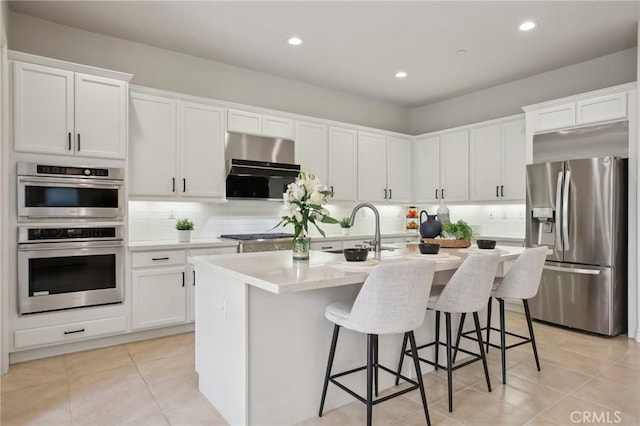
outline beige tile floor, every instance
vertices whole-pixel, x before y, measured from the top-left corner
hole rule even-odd
[[[487,392],[481,365],[477,363],[454,372],[454,412],[448,413],[446,375],[440,371],[424,374],[432,425],[545,425],[600,424],[640,425],[640,345],[625,337],[605,338],[583,334],[534,323],[543,371],[537,372],[529,344],[507,352],[508,370],[507,385],[501,383],[499,351],[492,349],[488,355],[493,391]],[[54,426],[71,425],[222,425],[227,423],[199,392],[194,367],[194,333],[178,335],[12,365],[9,372],[1,381],[1,424]],[[417,391],[380,404],[374,408],[374,424],[408,426],[426,424]],[[298,425],[364,425],[364,404],[356,402],[328,412],[321,418],[312,418]],[[510,330],[526,334],[526,323],[521,315],[508,312],[507,325]],[[332,385],[329,392],[343,392]]]

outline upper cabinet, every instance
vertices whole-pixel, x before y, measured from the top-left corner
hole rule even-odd
[[[475,126],[470,129],[470,166],[471,176],[470,183],[471,201],[524,200],[525,196],[525,130],[524,119],[517,119],[512,121]]]
[[[132,91],[131,95],[129,137],[130,144],[129,181],[130,194],[134,196],[220,198],[224,197],[224,130],[225,110],[208,104],[179,100],[165,96]]]
[[[410,155],[411,143],[409,138],[393,137],[367,132],[358,132],[358,199],[369,201],[407,202],[411,200],[410,181]]]
[[[357,166],[357,131],[352,129],[333,127],[329,127],[328,173],[328,178],[327,185],[333,192],[332,200],[341,201],[354,201],[357,197],[357,178],[356,174]]]
[[[262,136],[289,139],[293,139],[293,120],[287,118],[261,114],[253,112],[229,109],[228,112],[227,131],[231,132],[251,134]]]
[[[469,131],[465,129],[421,136],[414,140],[414,163],[415,177],[414,182],[416,202],[426,202],[435,203],[442,199],[453,202],[469,201]]]
[[[319,178],[322,183],[326,185],[328,181],[328,129],[326,125],[301,121],[296,121],[295,127],[296,131],[295,142],[295,162],[300,165],[302,170],[313,174]]]
[[[126,159],[127,123],[127,95],[128,83],[125,81],[92,75],[24,62],[15,61],[13,78],[14,146],[15,151],[24,152],[118,159]]]

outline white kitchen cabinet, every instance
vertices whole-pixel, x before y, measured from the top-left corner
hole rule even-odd
[[[525,137],[524,120],[520,119],[514,121],[484,125],[470,128],[470,165],[471,177],[470,182],[471,200],[476,201],[523,200],[525,196]]]
[[[195,288],[197,284],[197,277],[195,267],[191,264],[189,264],[187,270],[187,303],[188,307],[187,312],[187,317],[188,321],[195,321]],[[215,247],[189,250],[189,257],[194,256],[204,256],[237,253],[237,247]]]
[[[293,121],[287,118],[261,114],[247,111],[228,109],[227,129],[231,132],[257,135],[259,136],[274,137],[286,139],[293,139]]]
[[[146,196],[170,198],[198,198],[215,199],[224,197],[224,127],[225,113],[224,109],[201,103],[181,100],[166,96],[132,91],[130,113],[130,131],[129,193],[134,196]]]
[[[425,135],[414,140],[414,161],[415,179],[414,184],[416,201],[423,202],[438,203],[442,197],[447,201],[468,201],[469,197],[469,133],[467,129],[442,133]]]
[[[126,158],[127,106],[127,94],[128,82],[23,62],[15,61],[13,82],[14,96],[13,110],[14,114],[14,147],[15,151],[51,154],[120,159]]]
[[[576,102],[576,125],[588,124],[608,121],[622,119],[627,116],[627,93],[623,92],[581,100]]]
[[[300,165],[302,170],[309,172],[317,176],[324,185],[328,184],[328,130],[326,125],[300,121],[296,121],[295,154],[295,163]]]
[[[384,201],[395,202],[407,202],[411,199],[410,182],[410,142],[409,138],[389,137],[384,135],[367,132],[358,132],[358,199],[376,202]]]
[[[329,152],[328,167],[329,167],[327,184],[334,194],[331,200],[342,201],[354,201],[357,197],[357,130],[334,127],[329,127]]]
[[[575,126],[575,103],[571,103],[543,109],[534,112],[533,115],[534,130],[536,133]]]
[[[150,328],[182,323],[187,320],[186,313],[186,274],[185,265],[175,267],[160,267],[152,269],[136,270],[132,271],[132,329]]]

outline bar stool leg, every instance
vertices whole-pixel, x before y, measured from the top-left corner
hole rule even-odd
[[[325,400],[330,377],[331,373],[332,366],[334,359],[336,347],[340,326],[336,324],[334,327],[334,330],[328,360],[323,389],[319,411],[319,417],[322,417]]]
[[[375,395],[377,398],[378,394],[378,381],[379,377],[378,358],[378,335],[374,335],[374,344],[373,348],[374,364],[374,389]]]
[[[460,321],[457,336],[454,350],[452,360],[454,364],[457,356],[457,355],[461,337],[463,330],[464,322],[466,317],[466,313],[462,313],[460,319]]]
[[[452,412],[453,408],[452,375],[452,347],[451,342],[452,338],[451,333],[451,315],[449,312],[445,312],[446,332],[446,340],[447,362],[447,368],[448,390],[448,396],[449,412]]]
[[[500,321],[501,356],[502,374],[502,378],[503,384],[506,384],[506,337],[505,320],[504,299],[498,297],[500,313],[499,311]]]
[[[420,365],[420,361],[418,357],[418,353],[416,345],[415,338],[413,331],[405,333],[405,341],[409,335],[409,337],[414,365],[415,371],[416,369],[417,381],[418,383],[427,424],[429,426],[431,425],[430,420],[427,403],[423,380]],[[402,356],[404,358],[404,350]]]
[[[487,323],[486,328],[487,326],[486,335],[486,352],[487,354],[489,352],[490,344],[491,320],[492,308],[492,298],[490,297],[488,302],[487,313]]]
[[[490,380],[487,363],[482,341],[478,312],[474,312],[473,315],[476,331],[476,335],[478,340],[481,359],[483,364],[486,381],[487,383],[488,391],[491,392],[491,387]]]
[[[533,349],[535,361],[536,362],[537,370],[540,371],[540,366],[534,334],[530,313],[528,304],[528,300],[524,299],[523,302],[524,307],[530,336],[531,342]]]
[[[373,385],[374,355],[375,335],[369,334],[367,336],[367,381],[366,414],[366,422],[367,426],[372,426],[373,389]]]
[[[435,314],[435,353],[434,360],[435,358],[435,364],[434,368],[437,372],[438,368],[439,360],[439,351],[440,329],[440,311],[436,311]]]
[[[408,342],[408,333],[405,333],[404,336],[402,346],[397,372],[395,384],[397,386],[399,383],[401,371],[403,365],[403,361],[405,356],[406,347]]]

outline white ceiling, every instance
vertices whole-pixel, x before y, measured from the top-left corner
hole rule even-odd
[[[527,77],[636,46],[637,21],[640,17],[640,1],[511,1],[507,2],[365,1],[284,2],[268,1],[251,2],[243,1],[19,1],[9,3],[12,10],[77,28],[184,53],[334,89],[411,107],[430,103]],[[519,32],[517,26],[526,19],[538,20],[539,28],[527,33]],[[285,43],[290,35],[299,35],[305,42],[295,48]],[[397,70],[406,70],[410,76],[402,80],[393,77]],[[465,54],[455,53],[461,49],[467,50]]]

